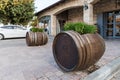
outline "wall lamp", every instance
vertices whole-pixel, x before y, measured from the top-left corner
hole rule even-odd
[[[84,7],[83,5],[85,11],[86,10],[88,9],[88,5],[87,1],[84,1]]]

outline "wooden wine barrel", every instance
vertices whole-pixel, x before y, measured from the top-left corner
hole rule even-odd
[[[98,34],[87,34],[81,35],[78,33],[74,31],[64,31],[66,32],[62,32],[57,35],[56,36],[53,42],[53,53],[55,60],[60,68],[65,71],[66,71],[83,70],[89,67],[94,64],[101,58],[104,53],[105,49],[105,43],[102,37]]]
[[[44,45],[48,42],[48,38],[47,33],[43,33],[42,35],[43,39],[42,40],[42,44]]]
[[[26,42],[28,46],[34,46],[45,45],[48,41],[48,37],[46,33],[42,32],[27,32],[26,35]]]

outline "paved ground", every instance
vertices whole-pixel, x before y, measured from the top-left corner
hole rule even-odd
[[[120,39],[108,39],[106,40],[105,41],[106,45],[106,49],[105,53],[98,63],[96,63],[100,66],[102,66],[106,64],[116,58],[120,57]]]
[[[119,71],[112,77],[113,78],[109,80],[120,80],[120,71]]]
[[[48,44],[43,46],[33,47],[28,47],[25,42],[25,39],[13,39],[1,40],[0,43],[0,80],[78,80],[84,77],[88,74],[87,72],[83,71],[72,72],[68,73],[61,71],[54,60],[52,52],[52,43],[53,39],[54,38],[50,37]],[[97,64],[97,65],[102,66],[106,64],[112,60],[120,56],[120,43],[119,45],[120,40],[106,40],[106,50],[105,54]]]

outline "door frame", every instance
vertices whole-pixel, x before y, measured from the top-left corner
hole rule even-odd
[[[120,38],[120,36],[116,36],[117,31],[116,26],[118,23],[120,26],[120,22],[116,22],[116,16],[119,15],[120,15],[120,12],[119,14],[115,14],[114,17],[114,33],[113,33],[115,38]]]
[[[112,36],[109,35],[107,35],[107,32],[109,30],[108,25],[109,23],[107,21],[108,21],[108,14],[109,12],[103,13],[105,15],[103,16],[103,21],[104,23],[103,22],[104,38],[120,38],[120,36],[116,36],[116,31],[117,31],[116,26],[118,23],[116,23],[116,15],[120,15],[120,13],[119,14],[116,14],[115,13],[113,14],[113,22],[112,25],[113,25],[113,28],[110,29],[114,32],[112,32]],[[120,21],[119,24],[120,24]],[[113,11],[114,12],[114,11]]]

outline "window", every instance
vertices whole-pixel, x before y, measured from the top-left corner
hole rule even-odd
[[[14,27],[12,26],[4,26],[0,28],[7,29],[14,29]]]

